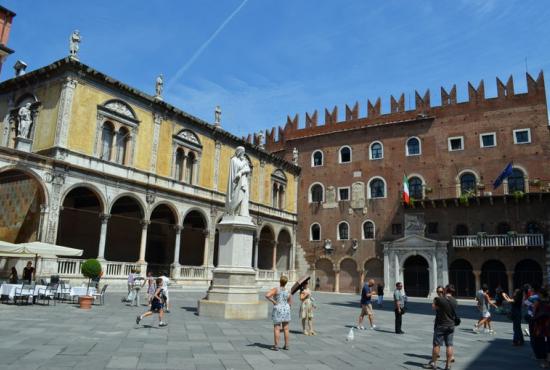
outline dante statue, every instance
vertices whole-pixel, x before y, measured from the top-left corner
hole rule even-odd
[[[71,34],[70,39],[69,55],[74,58],[77,58],[77,54],[79,50],[79,45],[81,41],[81,37],[79,32],[80,31],[76,30]]]
[[[226,197],[226,212],[228,215],[249,216],[249,210],[248,206],[249,198],[249,178],[251,171],[248,160],[245,156],[245,151],[244,147],[240,146],[235,149],[235,155],[231,158],[227,192]]]
[[[30,131],[32,123],[31,102],[27,102],[26,104],[21,107],[18,111],[18,137],[29,138]]]
[[[221,124],[221,115],[222,113],[221,108],[219,105],[215,107],[215,125],[218,126]]]

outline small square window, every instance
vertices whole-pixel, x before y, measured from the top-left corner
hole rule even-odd
[[[349,191],[350,191],[349,187],[345,187],[343,188],[338,188],[339,200],[340,201],[345,201],[349,200]]]
[[[514,142],[516,144],[526,144],[531,143],[530,129],[516,129],[518,130],[513,130]]]
[[[480,134],[480,147],[484,148],[495,147],[496,147],[496,134],[494,133],[483,133],[485,134]]]
[[[396,224],[392,224],[392,235],[401,235],[402,233],[402,224],[398,223],[394,223]]]
[[[464,137],[462,136],[458,137],[450,137],[448,140],[448,147],[449,151],[459,151],[464,149],[464,143],[463,145]]]
[[[428,234],[438,234],[438,223],[436,222],[429,222],[427,225],[427,230]]]

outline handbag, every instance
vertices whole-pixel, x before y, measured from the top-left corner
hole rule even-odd
[[[461,320],[460,317],[458,317],[452,304],[448,298],[446,298],[451,308],[452,313],[453,317],[454,324],[455,326],[459,326],[461,324]]]

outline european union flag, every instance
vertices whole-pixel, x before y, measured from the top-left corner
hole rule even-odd
[[[512,162],[510,162],[505,168],[502,172],[493,183],[493,189],[497,189],[507,177],[511,176],[512,174],[513,169]]]

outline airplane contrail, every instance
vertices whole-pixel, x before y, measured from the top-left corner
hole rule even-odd
[[[185,71],[190,67],[209,45],[216,37],[225,27],[238,13],[244,6],[249,0],[243,0],[241,4],[226,18],[216,30],[196,51],[191,57],[186,64],[181,67],[176,73],[168,82],[165,89],[169,90],[177,80],[179,80]]]

